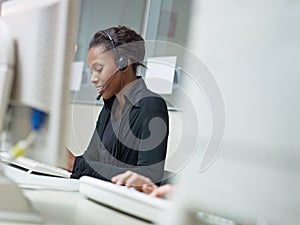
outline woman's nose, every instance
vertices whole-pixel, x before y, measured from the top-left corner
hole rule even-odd
[[[93,75],[93,73],[91,73],[91,82],[94,83],[95,83],[99,80],[97,76]]]

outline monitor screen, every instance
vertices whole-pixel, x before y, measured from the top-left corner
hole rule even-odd
[[[16,43],[16,71],[15,78],[13,82],[13,89],[9,113],[10,117],[7,127],[7,141],[13,144],[25,138],[32,128],[31,117],[33,109],[45,113],[45,121],[38,131],[35,141],[26,152],[26,156],[40,161],[59,166],[63,166],[65,159],[64,143],[65,125],[65,117],[67,112],[69,88],[69,78],[71,66],[75,53],[80,4],[79,0],[45,0],[41,1],[31,0],[15,0],[4,2],[1,7],[1,19],[7,24],[12,35]]]

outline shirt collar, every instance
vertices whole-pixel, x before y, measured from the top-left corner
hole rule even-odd
[[[146,85],[144,81],[141,77],[138,77],[138,79],[134,81],[133,82],[126,92],[124,93],[124,97],[133,105],[139,107],[139,101],[144,98],[148,93],[149,96]]]
[[[133,81],[131,85],[128,89],[124,94],[125,99],[133,105],[137,107],[139,107],[139,101],[145,97],[146,97],[152,94],[151,93],[150,91],[146,91],[148,90],[144,81],[141,77],[138,77],[138,79]],[[103,99],[104,103],[104,106],[110,111],[112,107],[114,101],[117,100],[115,95],[110,98],[108,99]]]

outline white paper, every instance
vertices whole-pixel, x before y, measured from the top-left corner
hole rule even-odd
[[[79,91],[80,89],[80,88],[82,77],[84,62],[82,61],[72,62],[71,74],[70,81],[70,90],[75,91]]]
[[[148,58],[147,61],[147,68],[145,76],[145,82],[148,88],[149,89],[154,92],[160,94],[172,94],[175,71],[177,57],[175,56],[168,56],[166,57],[158,57]]]

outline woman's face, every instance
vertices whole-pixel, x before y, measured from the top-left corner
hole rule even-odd
[[[107,99],[118,93],[120,90],[120,77],[118,73],[117,68],[115,64],[113,52],[109,51],[105,52],[106,50],[104,45],[96,46],[91,48],[88,52],[88,65],[91,72],[91,81],[97,89],[97,93],[102,94],[103,99]]]

